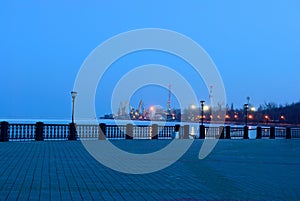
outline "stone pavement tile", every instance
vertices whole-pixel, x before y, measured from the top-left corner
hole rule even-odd
[[[101,195],[103,199],[104,200],[115,200],[112,195],[111,193],[106,190],[104,190],[98,193],[102,194]]]
[[[148,196],[152,196],[148,199],[147,197],[147,200],[158,200],[162,199],[161,195],[157,192],[148,191],[150,192],[146,193],[150,195]]]
[[[9,201],[12,200],[17,200],[18,199],[19,191],[10,191],[10,192],[7,198],[5,199]]]
[[[93,200],[103,200],[102,196],[101,195],[98,191],[94,191],[90,192],[92,199]]]
[[[18,196],[19,201],[20,200],[28,200],[30,195],[30,189],[23,189],[23,187]]]
[[[0,200],[6,200],[9,195],[10,191],[5,190],[1,190],[0,196]]]
[[[83,200],[87,200],[88,201],[93,200],[92,196],[91,196],[90,192],[83,192],[81,191],[80,193]]]
[[[129,191],[129,192],[134,199],[137,200],[145,200],[143,196],[142,196],[140,192],[134,191]]]
[[[40,200],[50,200],[51,198],[50,194],[51,194],[50,190],[46,189],[48,190],[41,190],[40,195]]]
[[[125,200],[136,200],[134,196],[129,192],[128,191],[124,191],[120,194],[122,195],[122,199]]]
[[[60,200],[70,200],[71,194],[69,191],[60,191]]]
[[[29,200],[37,200],[35,201],[40,200],[40,191],[38,190],[30,190],[30,193],[28,201]]]
[[[72,190],[71,193],[71,199],[74,200],[82,200],[83,199],[80,193],[77,191]]]
[[[55,200],[56,201],[61,199],[61,193],[59,191],[51,189],[50,192],[50,199],[54,201]]]

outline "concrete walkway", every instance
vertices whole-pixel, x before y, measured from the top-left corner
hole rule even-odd
[[[104,166],[92,158],[79,141],[23,142],[12,142],[0,143],[0,200],[139,200],[176,200],[181,201],[190,200],[300,200],[300,140],[295,139],[291,140],[280,139],[282,140],[220,140],[211,154],[203,160],[198,160],[198,154],[203,141],[197,139],[186,154],[178,161],[166,169],[150,174],[136,175],[126,174],[114,171]],[[168,144],[168,140],[154,140],[150,141],[142,140],[127,141],[123,140],[113,142],[118,146],[133,152],[138,152],[156,150]],[[106,142],[99,141],[99,145]]]

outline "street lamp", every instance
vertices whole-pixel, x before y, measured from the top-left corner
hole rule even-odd
[[[265,115],[265,117],[264,118],[266,119],[266,123],[268,126],[268,122],[270,118],[269,115]]]
[[[248,112],[249,104],[244,104],[245,118],[245,126],[247,126],[248,120]]]
[[[75,104],[75,99],[77,95],[77,92],[73,91],[71,91],[72,101],[72,124],[74,124],[74,104],[75,106],[74,102]]]
[[[77,136],[76,138],[76,127],[74,121],[74,106],[75,100],[77,93],[78,92],[73,91],[71,92],[72,100],[72,123],[69,124],[69,130],[70,128],[69,133],[68,140],[76,140]]]
[[[247,101],[248,106],[249,105],[250,97],[248,96],[246,97]]]
[[[201,123],[199,131],[199,138],[201,139],[205,139],[205,126],[203,125],[204,121],[203,123],[204,119],[204,107],[205,101],[203,100],[200,101],[201,105]]]
[[[204,107],[205,101],[203,100],[200,101],[201,105],[201,125],[203,125],[204,117]]]

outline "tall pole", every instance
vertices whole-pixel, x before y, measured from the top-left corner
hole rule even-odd
[[[201,125],[203,125],[204,121],[204,107],[205,101],[201,100],[203,101],[199,101],[201,102]]]
[[[76,140],[77,136],[76,138],[76,127],[74,121],[74,110],[75,100],[77,93],[78,92],[73,91],[71,92],[72,100],[72,121],[69,125],[69,133],[68,140]]]
[[[199,138],[201,139],[205,139],[205,126],[203,125],[204,117],[204,105],[205,101],[201,100],[203,101],[200,101],[201,105],[201,124],[199,130]]]
[[[245,126],[247,126],[248,120],[248,109],[249,105],[248,104],[244,104],[245,118]]]
[[[74,107],[75,99],[76,98],[72,97],[72,123],[74,123]]]
[[[245,116],[245,123],[244,130],[244,134],[243,138],[245,139],[249,139],[249,135],[248,124],[247,126],[248,122],[248,112],[249,104],[247,103],[248,104],[244,104]]]

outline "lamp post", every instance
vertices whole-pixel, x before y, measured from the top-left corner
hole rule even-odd
[[[245,126],[247,126],[248,120],[248,110],[249,104],[244,104],[245,118]]]
[[[205,101],[203,100],[200,101],[201,105],[201,125],[203,125],[204,121],[204,107]]]
[[[248,126],[247,127],[248,119],[248,112],[249,104],[244,104],[245,116],[245,120],[244,133],[244,137],[242,138],[246,139],[249,139]]]
[[[248,96],[246,97],[247,101],[248,106],[249,105],[250,97]]]
[[[201,139],[205,139],[205,126],[203,125],[204,117],[204,107],[205,101],[203,100],[200,101],[201,105],[201,123],[199,131],[200,131],[199,134],[199,138]]]
[[[69,131],[70,129],[69,133],[68,140],[76,140],[76,127],[74,121],[74,110],[75,100],[77,93],[78,92],[73,91],[71,92],[72,100],[72,121],[69,125]]]
[[[72,101],[72,124],[74,124],[74,111],[75,99],[77,95],[77,92],[73,91],[71,91]]]

